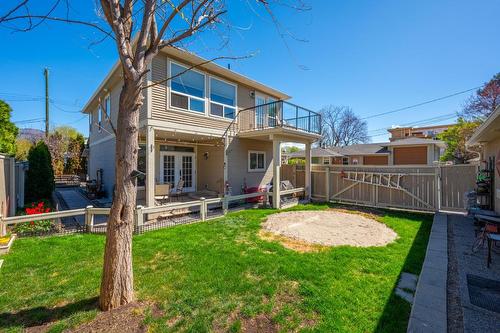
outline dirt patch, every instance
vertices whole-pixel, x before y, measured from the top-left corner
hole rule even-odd
[[[260,230],[259,235],[261,239],[273,242],[279,242],[283,246],[288,249],[294,250],[295,251],[304,253],[309,252],[318,252],[322,250],[329,248],[318,244],[312,244],[305,241],[300,240],[278,235],[272,232],[264,230]]]
[[[348,213],[344,211],[334,210],[328,210],[324,211],[293,211],[280,213],[271,215],[263,225],[263,232],[261,236],[271,233],[279,237],[279,241],[286,247],[298,250],[308,251],[310,246],[339,246],[346,245],[359,247],[384,246],[392,242],[397,238],[397,234],[386,225],[364,215]],[[301,244],[297,249],[296,243]]]
[[[150,304],[135,302],[107,312],[102,312],[97,315],[95,319],[91,321],[66,332],[79,333],[85,333],[89,332],[96,333],[103,333],[107,332],[112,333],[132,333],[147,332],[148,328],[143,324],[147,309],[151,309],[153,316],[157,317],[161,316],[161,311],[155,306]]]

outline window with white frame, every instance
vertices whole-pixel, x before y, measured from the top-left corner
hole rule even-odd
[[[248,171],[265,171],[266,160],[266,156],[265,152],[261,151],[249,151],[248,154]]]
[[[205,111],[205,75],[193,70],[189,70],[185,67],[172,62],[170,64],[170,77],[172,77],[171,84],[171,95],[170,93],[171,106],[177,108],[195,112],[204,113]]]
[[[111,102],[110,95],[107,95],[105,98],[104,106],[105,110],[104,111],[106,115],[105,120],[110,118],[111,106]]]
[[[328,165],[330,164],[330,158],[328,157],[324,157],[323,160],[323,164]]]
[[[227,118],[232,119],[235,117],[236,107],[236,86],[232,84],[227,83],[221,80],[211,77],[210,80],[210,114],[213,115]]]
[[[348,165],[349,163],[349,158],[347,157],[343,157],[342,160],[342,164],[344,165]]]
[[[100,132],[102,128],[102,108],[100,104],[98,107],[97,113],[98,113],[97,117],[98,115],[98,131]]]

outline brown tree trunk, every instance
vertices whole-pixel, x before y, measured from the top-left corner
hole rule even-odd
[[[131,178],[131,172],[137,168],[138,144],[138,131],[139,111],[143,102],[142,89],[143,79],[133,80],[124,77],[124,84],[120,96],[118,117],[116,129],[115,176],[115,183],[114,196],[107,227],[107,233],[104,256],[104,264],[99,303],[101,310],[106,311],[134,301],[132,259],[132,237],[134,225],[134,208],[136,204],[136,179]]]

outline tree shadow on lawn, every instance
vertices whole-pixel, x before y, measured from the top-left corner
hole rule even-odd
[[[67,318],[76,313],[98,309],[98,297],[94,297],[82,300],[76,302],[54,307],[48,307],[42,306],[21,310],[17,312],[4,313],[0,313],[0,330],[9,328],[22,326],[24,328],[43,325],[61,320]]]
[[[411,309],[411,304],[410,304],[395,294],[397,283],[396,281],[390,296],[385,305],[384,310],[379,319],[375,332],[406,332]],[[423,219],[403,265],[402,265],[400,274],[406,272],[419,275],[425,258],[426,250],[432,224],[431,217],[423,216]],[[413,215],[419,213],[411,213]]]

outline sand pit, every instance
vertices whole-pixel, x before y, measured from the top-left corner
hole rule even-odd
[[[347,245],[359,247],[383,246],[393,241],[397,238],[397,234],[391,229],[384,224],[370,218],[357,214],[353,214],[332,210],[325,211],[299,211],[285,212],[271,215],[263,225],[264,230],[276,235],[312,244],[326,246],[338,246]]]

